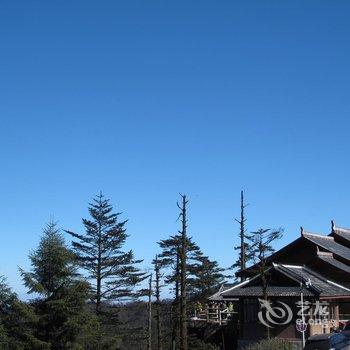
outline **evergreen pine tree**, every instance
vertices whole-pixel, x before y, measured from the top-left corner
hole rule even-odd
[[[24,303],[19,300],[15,293],[11,291],[3,277],[0,277],[0,349],[7,350],[30,350],[49,349],[50,345],[49,344],[38,339],[35,334],[37,327],[38,319],[31,306]]]
[[[0,324],[0,349],[5,349],[7,348],[9,343],[9,339],[7,335],[6,331],[3,324],[1,322]]]
[[[174,300],[172,304],[172,338],[173,348],[178,346],[184,350],[187,346],[188,341],[185,327],[187,324],[187,312],[192,302],[205,299],[213,290],[217,286],[224,281],[223,269],[219,267],[217,261],[211,261],[208,257],[204,256],[197,244],[187,234],[187,201],[186,196],[181,196],[183,202],[177,206],[180,210],[181,228],[177,234],[171,236],[167,239],[158,242],[161,249],[161,253],[158,257],[159,268],[165,271],[165,283],[171,285],[174,293]]]
[[[176,300],[179,296],[180,292],[180,252],[181,242],[182,238],[180,234],[172,235],[168,239],[162,240],[158,243],[162,251],[158,258],[159,265],[162,270],[166,270],[165,279],[166,284],[172,285],[172,290]],[[188,270],[192,271],[195,269],[190,267],[196,265],[198,261],[198,257],[202,255],[201,250],[191,237],[187,237],[187,265],[189,266]]]
[[[249,239],[251,243],[250,248],[250,253],[255,264],[253,269],[255,273],[259,274],[262,280],[263,294],[264,299],[268,299],[266,293],[268,281],[268,268],[269,270],[268,258],[274,251],[273,242],[281,238],[283,233],[283,229],[274,230],[262,228],[254,232],[253,232]]]
[[[113,207],[109,204],[109,200],[100,193],[88,207],[91,219],[83,219],[83,224],[85,227],[85,233],[81,234],[75,233],[69,230],[65,231],[75,239],[72,243],[74,250],[83,269],[87,271],[89,279],[92,285],[92,300],[95,302],[97,314],[101,312],[101,301],[106,300],[121,301],[138,295],[134,288],[147,276],[136,266],[143,260],[135,260],[134,255],[132,250],[126,252],[122,250],[128,236],[126,232],[126,221],[118,221],[120,213],[113,213]]]
[[[164,281],[166,285],[170,285],[174,295],[174,299],[172,305],[172,316],[171,320],[172,326],[172,337],[173,347],[179,343],[180,311],[180,284],[181,280],[180,277],[181,273],[180,256],[180,250],[182,242],[182,237],[180,234],[176,234],[169,237],[168,239],[162,240],[158,243],[162,251],[160,255],[158,256],[159,266],[161,270],[165,271]],[[192,271],[197,261],[197,257],[201,255],[200,249],[193,241],[191,237],[187,237],[187,261],[188,271]],[[188,289],[192,289],[190,285]]]
[[[205,301],[210,295],[214,293],[215,289],[224,282],[225,277],[224,273],[225,269],[219,267],[218,262],[210,260],[208,257],[201,254],[196,258],[197,262],[194,264],[189,266],[190,277],[188,281],[189,286],[192,296],[198,300]]]
[[[264,229],[262,228],[256,231],[248,238],[251,243],[250,248],[250,253],[254,262],[253,272],[260,277],[262,284],[262,298],[267,301],[268,297],[267,290],[269,282],[269,263],[268,258],[274,251],[273,243],[282,237],[283,231],[282,229],[273,230],[269,229]],[[266,327],[266,334],[269,339],[270,331],[269,327]]]
[[[31,253],[29,257],[31,262],[32,270],[28,272],[21,271],[24,282],[30,293],[36,293],[40,296],[32,302],[39,319],[37,333],[38,338],[45,342],[50,343],[52,350],[65,349],[92,349],[94,341],[98,338],[98,324],[96,320],[87,309],[86,302],[89,296],[89,287],[88,283],[77,278],[77,267],[74,254],[67,248],[63,237],[59,232],[55,223],[51,222],[47,226],[41,239],[37,250]]]

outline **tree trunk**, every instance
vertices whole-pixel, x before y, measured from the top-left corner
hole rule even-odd
[[[180,233],[182,237],[181,248],[180,261],[181,265],[180,296],[180,350],[188,350],[187,327],[187,216],[186,207],[188,202],[186,199],[186,195],[182,195],[182,203],[180,215],[182,223],[182,229]]]
[[[180,290],[180,247],[178,247],[177,252],[176,261],[176,265],[175,269],[176,273],[175,290],[175,298],[172,307],[172,349],[175,350],[179,341],[179,330],[180,308],[179,308]]]
[[[96,314],[99,314],[101,310],[101,275],[102,263],[101,265],[102,257],[102,251],[101,253],[102,247],[102,227],[100,221],[99,224],[99,232],[98,251],[97,269],[96,286]]]
[[[155,278],[156,276],[155,282],[156,284],[155,288],[156,304],[156,315],[157,335],[157,350],[162,350],[162,344],[161,327],[160,306],[160,270],[158,260],[158,256],[156,256],[155,263]]]
[[[244,270],[246,267],[246,261],[245,242],[245,222],[244,211],[245,207],[244,202],[244,193],[245,192],[241,191],[241,209],[240,228],[241,250],[241,267],[240,265],[241,270]],[[241,281],[244,281],[244,277],[241,277]]]
[[[240,219],[235,219],[235,220],[240,226],[240,235],[239,233],[240,241],[240,245],[234,249],[240,248],[239,249],[239,259],[237,263],[237,265],[239,264],[240,271],[244,270],[246,269],[247,259],[246,245],[245,238],[246,240],[245,229],[245,224],[246,220],[245,215],[245,209],[247,205],[244,202],[244,193],[245,192],[241,191],[240,211],[241,211],[240,215]],[[245,280],[245,278],[241,276],[241,282]]]
[[[262,286],[262,288],[263,300],[268,301],[267,286],[267,282],[266,269],[264,264],[263,267],[261,274]],[[269,339],[270,337],[270,329],[267,325],[265,329],[266,333],[266,338]],[[266,313],[266,310],[265,311]]]
[[[149,280],[149,286],[148,305],[148,329],[147,346],[147,350],[152,350],[152,275],[150,275]]]
[[[99,271],[98,274],[97,281],[97,285],[96,292],[97,290],[96,299],[96,314],[99,314],[101,309],[101,281]]]

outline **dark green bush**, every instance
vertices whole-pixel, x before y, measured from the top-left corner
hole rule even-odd
[[[258,343],[249,346],[244,349],[246,350],[292,350],[292,345],[286,341],[281,339],[266,339],[268,340],[263,340]]]

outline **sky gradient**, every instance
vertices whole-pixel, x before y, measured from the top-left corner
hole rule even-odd
[[[238,226],[233,219],[239,216],[239,198],[241,188],[246,191],[248,229],[284,227],[286,236],[277,244],[282,245],[298,237],[300,225],[311,231],[329,232],[331,218],[340,226],[350,226],[349,148],[350,76],[350,2],[325,0],[173,1],[10,1],[0,2],[0,153],[1,157],[0,226],[1,243],[0,270],[20,296],[26,295],[18,271],[18,266],[28,269],[28,252],[36,247],[43,227],[53,214],[61,227],[82,232],[81,218],[87,216],[87,203],[101,190],[128,222],[128,248],[133,248],[137,257],[145,259],[143,266],[147,269],[158,250],[155,242],[178,230],[176,202],[180,191],[189,195],[189,232],[208,255],[225,267],[231,265],[235,255],[232,247],[238,243]]]

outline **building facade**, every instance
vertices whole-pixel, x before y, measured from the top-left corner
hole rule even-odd
[[[268,336],[286,339],[296,344],[296,348],[300,348],[303,338],[311,335],[331,332],[340,327],[350,319],[350,229],[337,227],[333,221],[330,234],[325,235],[307,232],[302,227],[300,237],[271,255],[268,259],[268,267],[266,271],[267,284],[262,283],[262,275],[256,275],[257,266],[252,266],[237,273],[237,277],[245,278],[244,282],[221,289],[210,298],[210,302],[225,303],[234,303],[237,311],[237,323],[239,338],[238,343],[242,346],[259,340]]]

